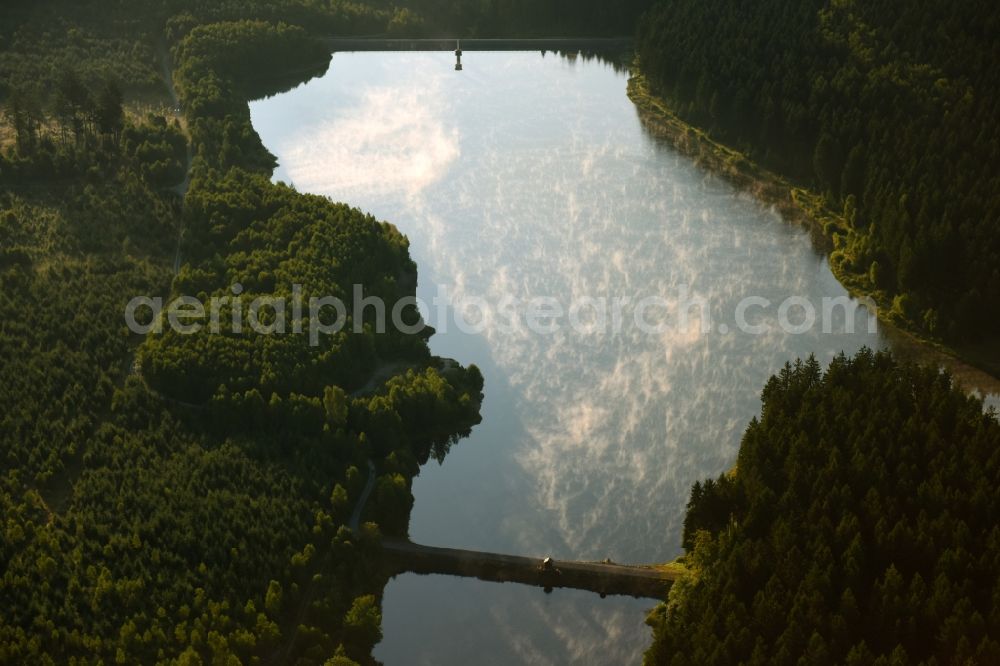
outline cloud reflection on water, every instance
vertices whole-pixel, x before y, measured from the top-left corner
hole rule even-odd
[[[348,201],[398,224],[410,238],[425,292],[431,279],[446,287],[454,299],[553,296],[565,303],[587,297],[673,296],[683,284],[712,304],[713,316],[725,322],[741,298],[758,294],[778,302],[791,295],[838,296],[846,294],[811,248],[805,233],[646,138],[624,93],[625,77],[595,62],[567,68],[556,59],[520,54],[475,54],[460,76],[445,75],[447,61],[438,54],[336,54],[330,75],[285,97],[330,108],[330,115],[285,133],[269,105],[291,104],[280,98],[259,103],[254,123],[298,187]],[[485,423],[452,452],[442,468],[426,468],[415,484],[414,540],[433,535],[432,543],[571,557],[640,562],[669,559],[678,553],[683,509],[692,481],[722,472],[732,461],[745,424],[758,410],[762,382],[786,360],[813,352],[825,363],[838,351],[883,344],[878,336],[769,333],[761,336],[675,331],[653,336],[626,327],[621,333],[563,331],[551,336],[488,329],[471,342],[454,333],[433,338],[434,351],[470,362],[469,349],[482,348],[487,385]],[[646,603],[571,595],[558,604],[529,590],[473,582],[405,577],[390,584],[386,594],[386,640],[375,653],[382,658],[460,664],[464,643],[449,628],[460,622],[466,642],[496,644],[496,632],[506,638],[494,649],[525,663],[621,663],[635,660],[649,639],[641,620]],[[403,627],[409,621],[421,624],[419,640]],[[509,393],[497,406],[499,384]]]
[[[288,177],[301,189],[308,192],[341,194],[350,201],[360,201],[367,197],[378,197],[387,192],[414,197],[443,177],[460,154],[457,128],[447,128],[442,120],[443,104],[439,87],[432,82],[417,89],[402,91],[384,86],[364,90],[359,105],[323,121],[316,126],[304,126],[278,149]]]

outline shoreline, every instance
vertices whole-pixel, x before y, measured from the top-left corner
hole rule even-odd
[[[707,133],[684,121],[671,110],[665,101],[651,93],[639,68],[633,63],[626,93],[635,106],[643,127],[652,135],[693,160],[696,165],[726,180],[741,190],[749,193],[762,203],[773,207],[786,221],[800,225],[809,231],[815,249],[825,257],[834,276],[853,298],[869,298],[878,305],[878,317],[881,331],[893,346],[894,353],[902,359],[935,364],[948,370],[958,384],[981,396],[1000,395],[1000,378],[991,373],[997,364],[986,360],[976,362],[958,350],[921,336],[890,317],[891,305],[859,284],[859,278],[845,271],[830,258],[837,248],[834,236],[848,227],[843,217],[824,207],[821,197],[754,163],[741,153],[712,139]]]

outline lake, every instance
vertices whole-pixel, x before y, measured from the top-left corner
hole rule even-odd
[[[410,536],[419,543],[561,558],[643,563],[671,560],[679,554],[684,508],[692,482],[729,469],[748,421],[759,412],[760,388],[785,362],[812,353],[825,365],[837,352],[889,345],[883,334],[870,331],[867,310],[846,314],[844,292],[807,233],[647,135],[625,91],[628,74],[602,61],[538,53],[466,53],[459,73],[450,53],[335,53],[326,76],[250,106],[254,125],[281,165],[274,178],[360,207],[396,225],[408,236],[420,276],[418,295],[429,304],[426,318],[439,330],[430,342],[434,353],[481,367],[486,380],[483,422],[439,464],[430,462],[415,481]],[[387,664],[636,664],[652,638],[642,620],[654,602],[452,578],[405,575],[390,582],[384,596],[384,637],[374,655]]]

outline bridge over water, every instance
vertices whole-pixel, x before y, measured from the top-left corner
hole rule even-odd
[[[383,551],[395,573],[440,574],[475,578],[496,582],[516,582],[550,589],[558,587],[585,590],[604,595],[620,595],[665,600],[671,584],[680,577],[683,569],[676,565],[625,565],[608,562],[588,562],[553,560],[547,567],[542,558],[536,558],[468,550],[425,546],[403,539],[385,537],[382,542]]]
[[[547,590],[558,587],[585,590],[604,595],[620,595],[665,600],[671,584],[683,574],[683,568],[677,564],[655,565],[626,565],[609,562],[593,562],[553,560],[546,566],[544,558],[520,556],[460,549],[425,546],[400,538],[382,537],[382,549],[393,576],[402,573],[435,574],[469,577],[495,582],[514,582],[541,587]],[[367,460],[368,479],[349,521],[349,527],[355,531],[359,529],[362,513],[374,487],[377,475],[373,461]]]

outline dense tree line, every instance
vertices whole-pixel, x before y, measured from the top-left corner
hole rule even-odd
[[[23,26],[0,57],[4,72],[5,135],[0,164],[0,343],[3,395],[0,554],[0,663],[328,663],[342,666],[371,662],[371,648],[381,635],[379,601],[385,580],[378,554],[378,531],[406,534],[413,476],[431,455],[439,457],[480,418],[481,374],[431,358],[423,335],[346,333],[311,347],[302,336],[152,336],[143,343],[124,326],[123,309],[130,297],[224,294],[236,280],[246,286],[245,297],[286,294],[295,283],[311,294],[347,294],[355,281],[389,301],[413,292],[417,277],[403,236],[393,227],[349,207],[269,182],[272,160],[249,123],[246,98],[283,84],[276,66],[304,65],[297,76],[323,71],[327,57],[299,27],[253,20],[198,27],[208,8],[188,6],[162,31],[177,63],[173,75],[182,99],[183,123],[156,115],[140,118],[130,108],[129,96],[145,90],[135,80],[99,66],[102,55],[83,51],[73,67],[63,67],[55,44],[43,69],[30,69],[21,58],[31,31]],[[360,532],[344,527],[363,488],[369,457],[377,466],[378,484]],[[190,141],[193,164],[187,197],[179,200]],[[11,5],[2,11],[33,16],[52,8]],[[181,227],[183,265],[175,277],[172,266]],[[254,16],[254,6],[242,2],[225,11]],[[123,5],[108,10],[115,21],[132,10]]]
[[[121,169],[127,169],[154,186],[167,186],[179,183],[184,177],[187,140],[177,120],[169,122],[162,115],[148,114],[144,119],[126,118],[122,93],[113,81],[107,80],[94,87],[85,85],[73,69],[60,72],[49,103],[44,105],[24,89],[14,88],[4,104],[4,116],[13,134],[13,144],[0,163],[0,179],[8,183],[27,184],[86,177],[94,181],[114,177]]]
[[[1000,425],[993,414],[984,414],[980,399],[969,397],[942,372],[898,363],[888,353],[863,350],[855,358],[838,357],[823,374],[815,358],[788,366],[768,382],[762,394],[762,414],[746,428],[734,472],[694,485],[684,526],[684,542],[689,575],[672,589],[668,602],[649,616],[656,638],[645,659],[650,664],[994,664],[1000,660]]]
[[[1000,27],[1000,8],[990,2],[827,2],[820,0],[799,3],[771,0],[750,4],[732,1],[710,4],[688,0],[661,2],[646,14],[639,28],[640,67],[657,89],[686,119],[706,127],[768,166],[816,187],[843,216],[842,228],[834,230],[837,249],[831,258],[836,268],[891,307],[895,316],[930,335],[958,342],[991,338],[1000,332],[1000,238],[1000,131],[995,120],[1000,68],[994,39]]]
[[[279,89],[283,82],[300,80],[324,72],[331,57],[320,41],[310,36],[303,28],[282,23],[272,24],[260,21],[238,21],[209,24],[197,27],[184,34],[173,48],[173,58],[178,64],[173,73],[177,91],[183,101],[198,163],[224,170],[234,166],[267,174],[276,166],[275,158],[264,147],[252,126],[246,100]]]
[[[163,91],[162,68],[164,47],[174,44],[195,26],[225,21],[258,20],[287,23],[307,27],[316,34],[377,34],[385,32],[393,14],[391,9],[348,0],[313,2],[308,0],[137,0],[126,2],[109,2],[105,0],[49,0],[45,2],[5,2],[0,8],[0,98],[5,97],[11,84],[27,85],[42,97],[47,97],[49,84],[65,69],[76,68],[87,85],[111,78],[136,98],[146,99]]]
[[[338,295],[351,307],[355,282],[388,302],[413,293],[416,277],[405,240],[395,228],[352,208],[269,182],[274,162],[250,123],[246,100],[323,71],[328,60],[316,34],[619,34],[647,3],[482,1],[143,0],[125,3],[8,2],[0,10],[0,88],[5,124],[0,165],[0,384],[3,388],[0,556],[0,661],[22,663],[368,663],[380,634],[378,532],[406,534],[413,476],[430,457],[438,459],[479,420],[482,375],[431,357],[422,335],[345,331],[312,345],[304,335],[160,334],[141,342],[122,325],[123,304],[133,295],[229,296],[238,281],[245,304],[257,296]],[[883,354],[836,360],[825,376],[813,361],[788,368],[765,388],[762,418],[750,424],[736,473],[694,487],[684,536],[691,577],[675,586],[669,603],[652,617],[656,638],[648,660],[889,663],[998,660],[997,425],[938,374],[899,365]],[[765,163],[813,181],[845,215],[834,260],[895,300],[897,313],[938,336],[996,327],[989,305],[1000,295],[990,218],[996,214],[997,130],[988,121],[996,75],[989,43],[997,24],[988,6],[890,10],[887,4],[711,6],[673,0],[648,14],[640,38],[643,69],[687,117],[709,126]],[[182,100],[178,118],[134,113],[138,100],[164,98],[163,63]],[[365,524],[357,533],[344,526],[366,480],[368,458],[378,477]],[[186,198],[177,197],[190,149],[193,159]],[[181,227],[183,262],[176,277],[171,267]],[[946,298],[970,283],[979,289],[949,305]]]

